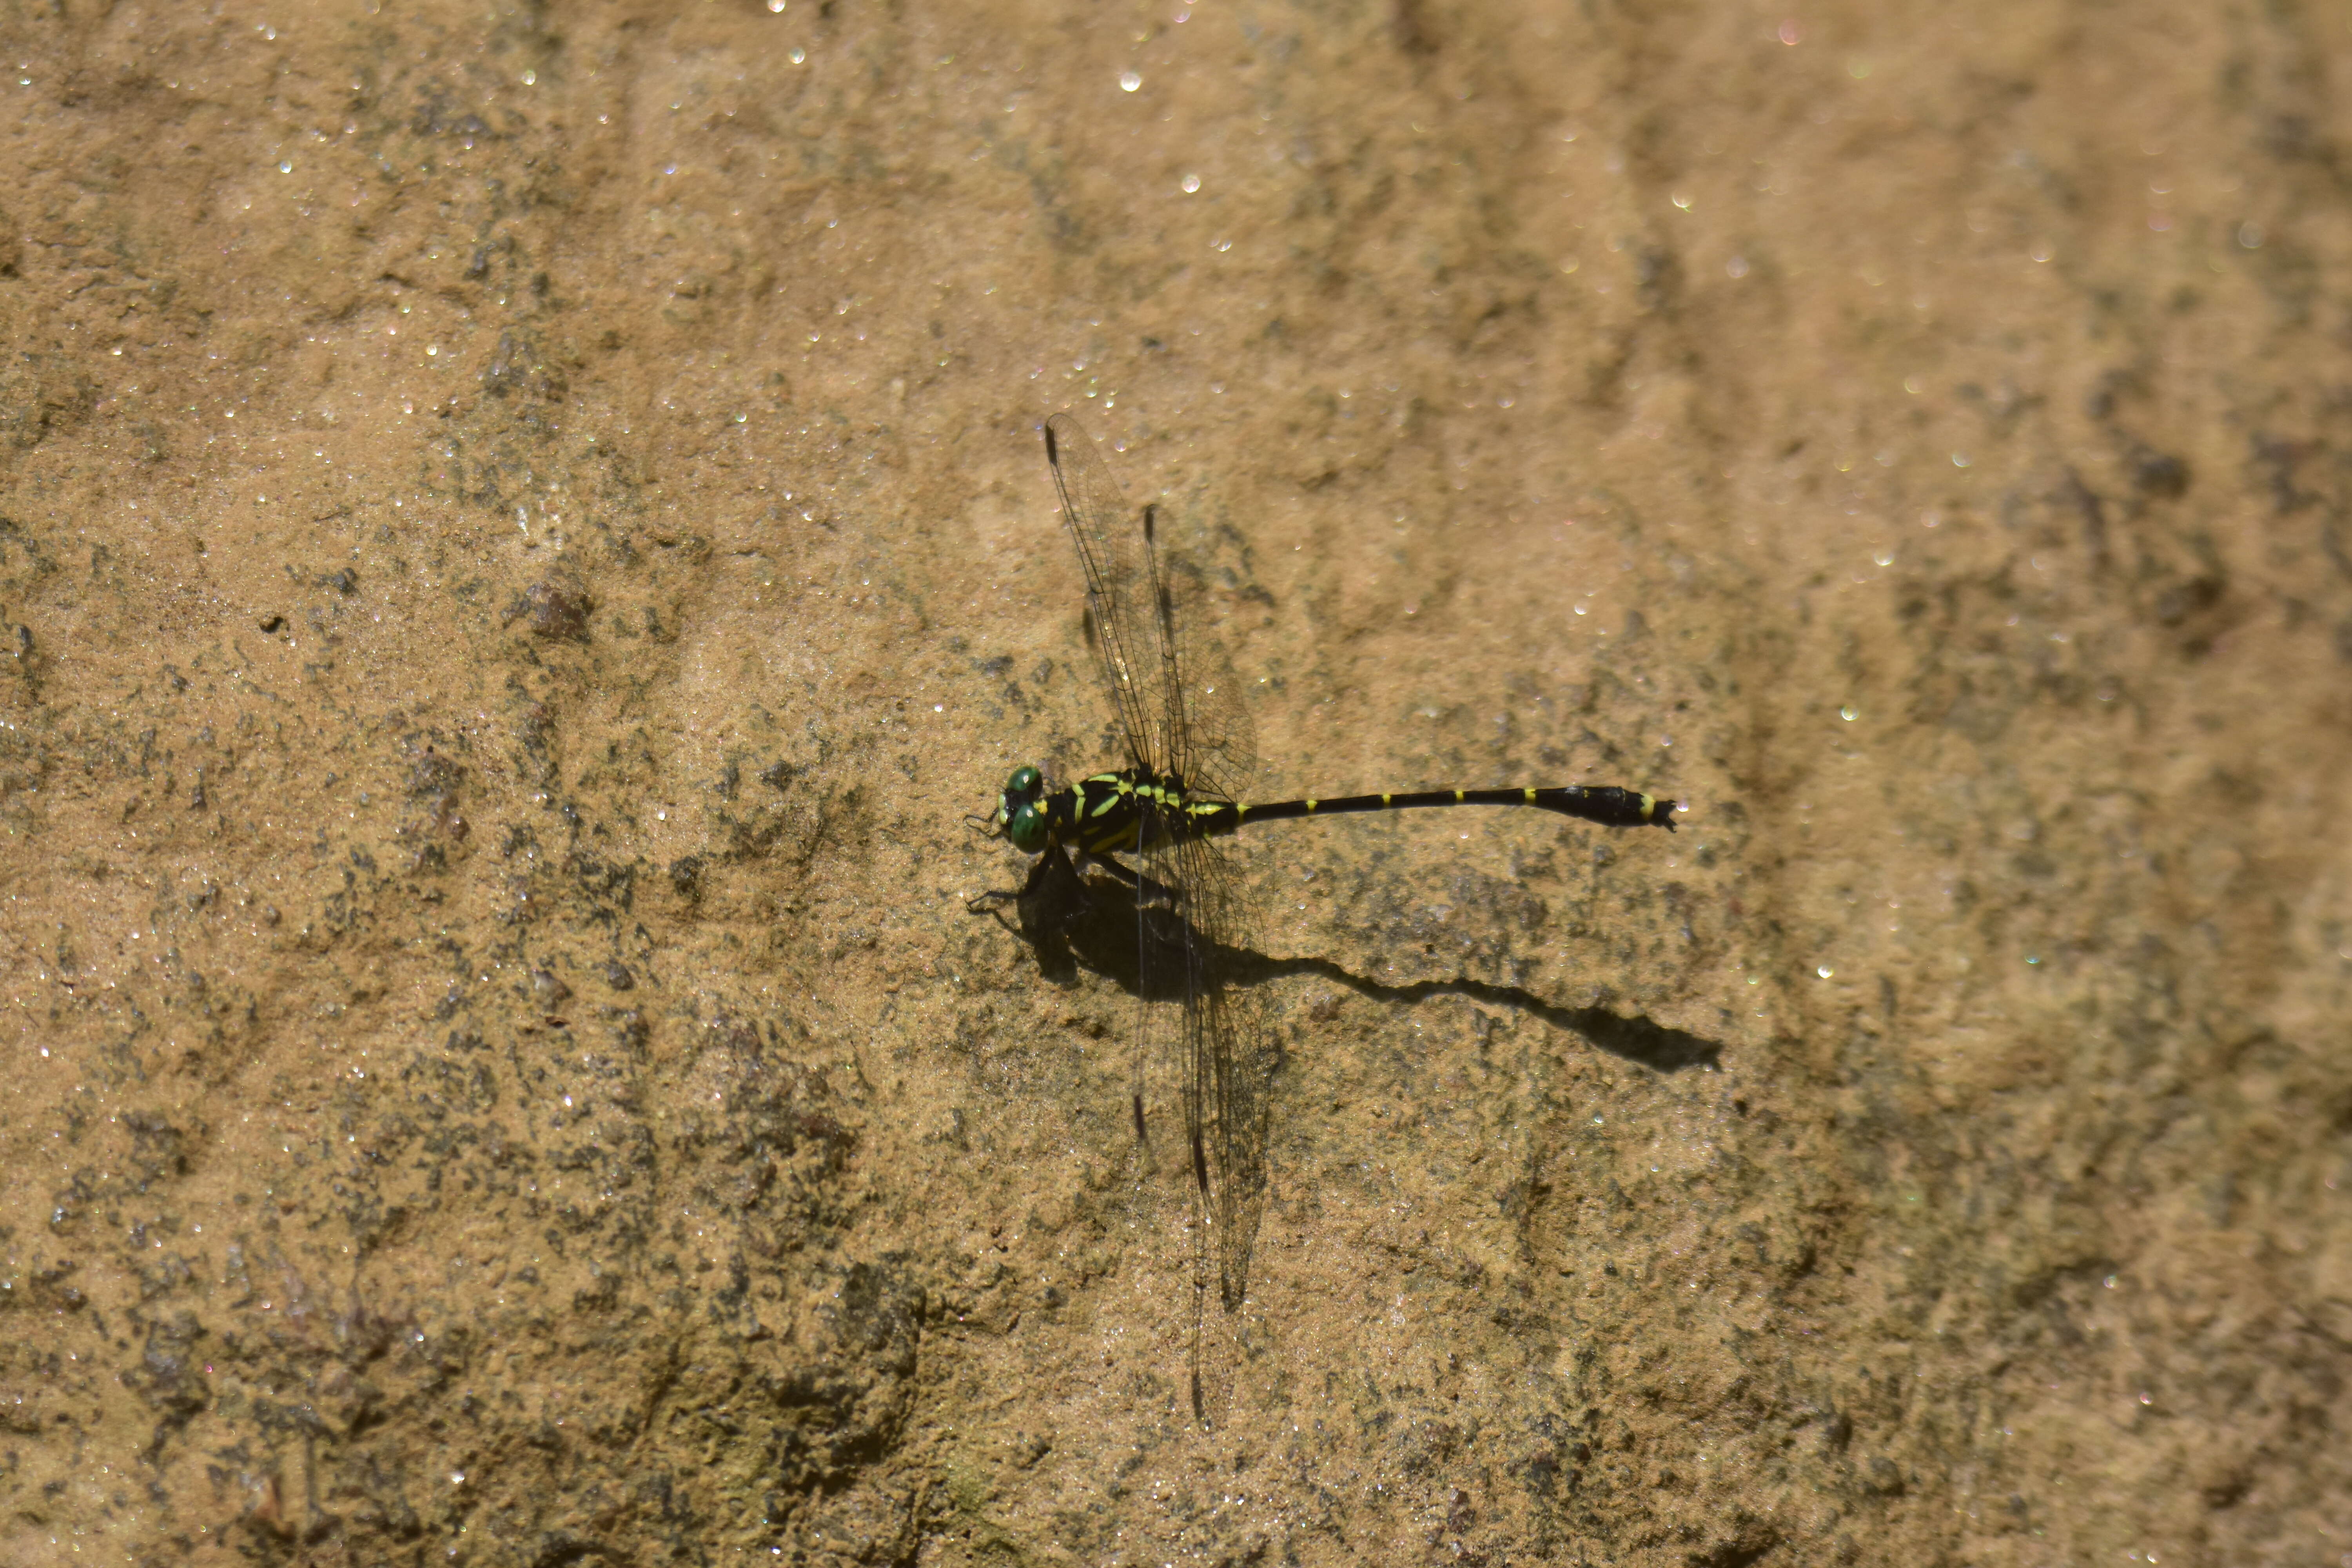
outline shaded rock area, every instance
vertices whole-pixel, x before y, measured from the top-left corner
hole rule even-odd
[[[6,13],[0,293],[0,1559],[154,1564],[1030,1563],[2332,1562],[2352,1551],[2352,35],[2327,7],[1601,9],[1497,4],[877,6],[845,0],[510,8],[57,4]],[[1037,431],[1060,408],[1087,421],[1241,675],[1267,797],[1446,786],[1614,783],[1686,803],[1675,836],[1493,811],[1266,825],[1234,846],[1256,910],[1272,1179],[1242,1310],[1209,1309],[1204,1354],[1230,1396],[1205,1431],[1186,1398],[1193,1248],[1171,1058],[1136,1056],[1138,997],[971,901],[1023,884],[1023,858],[971,827],[1013,767],[1118,764]]]

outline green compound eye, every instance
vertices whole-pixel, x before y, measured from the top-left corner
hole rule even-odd
[[[1050,838],[1049,822],[1046,812],[1038,803],[1024,802],[1013,810],[1007,821],[1006,836],[1014,847],[1025,853],[1039,853],[1047,847]]]
[[[1033,796],[1042,788],[1043,779],[1040,770],[1033,765],[1024,765],[1018,768],[1011,774],[1004,792],[1008,796],[1022,798]]]

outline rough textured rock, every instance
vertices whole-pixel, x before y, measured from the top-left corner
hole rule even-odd
[[[2352,753],[2352,37],[2326,7],[1729,10],[1205,5],[169,7],[134,3],[8,11],[0,276],[0,1557],[28,1563],[2317,1563],[2352,1550],[2351,844],[2342,830]],[[1275,1179],[1216,1431],[1189,1419],[1184,1162],[1129,1127],[1132,997],[965,908],[1023,868],[965,825],[1017,763],[1116,763],[1035,431],[1053,409],[1081,411],[1184,562],[1249,689],[1267,792],[1619,782],[1689,803],[1675,837],[1490,815],[1271,826],[1237,846],[1265,910]]]

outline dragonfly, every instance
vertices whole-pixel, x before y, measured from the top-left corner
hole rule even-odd
[[[1097,942],[1131,920],[1133,960],[1119,964],[1139,1000],[1129,1093],[1137,1141],[1148,1144],[1144,1068],[1176,1038],[1192,1224],[1191,1405],[1203,1428],[1220,1420],[1228,1391],[1220,1372],[1230,1342],[1208,1317],[1212,1295],[1228,1320],[1241,1309],[1267,1188],[1266,1148],[1275,1049],[1258,994],[1244,982],[1242,959],[1258,952],[1256,913],[1223,840],[1258,823],[1372,812],[1475,806],[1530,807],[1612,827],[1675,827],[1675,801],[1617,785],[1435,789],[1251,803],[1245,795],[1258,771],[1254,730],[1225,658],[1180,608],[1177,581],[1160,558],[1156,504],[1133,511],[1091,437],[1066,413],[1044,425],[1046,458],[1085,579],[1088,629],[1125,754],[1124,765],[1051,788],[1041,767],[1023,764],[1008,777],[992,815],[974,823],[1034,859],[1021,892],[985,895],[974,908],[1016,902],[1032,936],[1060,942],[1075,929]],[[1099,871],[1118,891],[1108,899],[1093,891],[1086,871]]]

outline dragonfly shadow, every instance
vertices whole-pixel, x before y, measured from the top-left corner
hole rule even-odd
[[[1083,875],[1058,847],[1039,856],[1020,890],[986,894],[971,906],[977,910],[1013,910],[1019,933],[1035,954],[1042,976],[1056,984],[1071,984],[1081,968],[1098,973],[1142,1000],[1182,1002],[1187,971],[1183,954],[1209,945],[1175,908],[1164,889]],[[1452,994],[1530,1016],[1571,1034],[1608,1054],[1664,1072],[1719,1068],[1720,1044],[1701,1036],[1599,1007],[1568,1007],[1550,1003],[1525,988],[1464,978],[1395,984],[1364,977],[1327,958],[1276,958],[1244,948],[1213,944],[1215,972],[1230,984],[1251,984],[1297,975],[1316,975],[1376,1001],[1412,1004]]]

